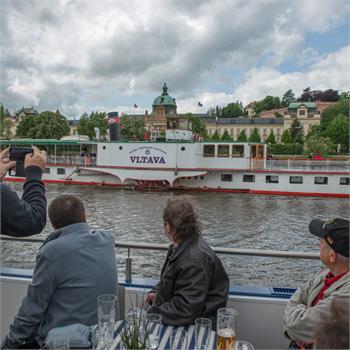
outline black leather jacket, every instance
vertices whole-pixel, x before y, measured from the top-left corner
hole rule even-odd
[[[201,238],[193,237],[184,241],[175,249],[170,245],[167,256],[161,272],[161,276],[159,284],[155,287],[156,295],[154,305],[150,308],[149,312],[156,312],[161,314],[162,318],[162,323],[167,324],[180,326],[193,324],[196,318],[201,317],[211,318],[214,327],[216,323],[217,308],[225,307],[228,299],[229,287],[229,279],[220,260],[205,241]]]

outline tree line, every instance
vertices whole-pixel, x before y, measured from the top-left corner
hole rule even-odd
[[[283,95],[282,97],[269,95],[260,100],[251,103],[254,115],[258,117],[261,112],[275,109],[288,107],[291,102],[314,102],[318,100],[325,102],[336,102],[339,100],[349,98],[349,92],[344,92],[339,94],[338,90],[328,89],[323,91],[321,90],[312,90],[309,86],[303,90],[301,95],[297,97],[292,89],[288,89]],[[235,118],[248,115],[248,111],[244,109],[242,102],[237,101],[222,107],[217,105],[216,107],[210,108],[207,112],[209,116],[221,118]],[[275,117],[283,117],[280,113],[276,112]]]
[[[283,149],[283,145],[302,145],[296,147],[298,152],[303,149],[316,154],[328,154],[336,151],[349,152],[349,92],[340,94],[335,90],[329,89],[322,92],[305,88],[300,98],[306,99],[310,97],[319,99],[320,97],[337,99],[336,103],[328,108],[322,113],[320,125],[312,127],[305,137],[302,126],[296,117],[290,128],[284,131],[281,137],[281,145],[276,145],[276,140],[274,135],[271,131],[266,141],[277,152],[287,152],[288,146]],[[29,115],[22,119],[17,128],[16,135],[11,135],[11,120],[5,116],[4,106],[0,103],[0,136],[9,138],[13,136],[44,139],[53,138],[58,139],[69,134],[69,126],[67,118],[58,112],[45,111],[37,115]],[[108,130],[107,113],[93,111],[89,114],[85,113],[80,117],[77,127],[78,134],[87,135],[92,139],[96,138],[94,128],[99,127],[101,139],[106,139]],[[124,139],[135,140],[143,140],[145,131],[144,120],[136,119],[124,114],[121,118],[121,134]],[[226,129],[221,137],[217,131],[209,138],[205,125],[201,119],[189,113],[185,115],[192,120],[193,132],[200,135],[203,140],[233,140]],[[224,118],[230,116],[239,117],[243,111],[242,103],[237,101],[222,108],[218,106],[212,109],[211,113],[218,114]],[[236,141],[262,142],[257,128],[254,128],[249,138],[243,129]],[[288,90],[284,95],[281,103],[287,105],[295,99],[293,90]],[[278,104],[278,97],[267,96],[263,100],[265,108]]]

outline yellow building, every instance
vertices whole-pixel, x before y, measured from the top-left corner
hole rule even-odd
[[[282,118],[257,118],[239,117],[237,118],[202,118],[203,122],[205,122],[206,127],[209,137],[213,135],[216,130],[221,137],[226,130],[231,137],[236,140],[242,131],[244,130],[248,138],[256,127],[263,142],[265,141],[272,131],[274,135],[277,143],[279,142],[284,129],[284,122]]]
[[[300,121],[301,125],[303,126],[304,134],[307,135],[312,125],[320,125],[320,113],[317,109],[315,102],[293,102],[288,105],[288,110],[284,116],[284,129],[289,129],[296,118]]]

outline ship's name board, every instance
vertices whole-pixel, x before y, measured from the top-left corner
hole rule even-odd
[[[160,152],[166,155],[165,151],[156,147],[149,147],[145,146],[147,147],[140,147],[129,152],[129,154],[132,154],[136,152],[140,152],[140,151],[146,155],[131,155],[129,156],[131,163],[138,164],[166,164],[165,159],[163,156],[155,156],[150,154],[155,151]]]
[[[164,157],[154,156],[130,156],[130,159],[132,163],[143,164],[165,164],[165,162]]]

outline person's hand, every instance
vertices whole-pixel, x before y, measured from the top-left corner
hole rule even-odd
[[[44,151],[40,151],[37,147],[33,146],[32,145],[33,153],[26,154],[25,158],[24,167],[35,166],[39,167],[43,170],[45,169],[46,165],[46,152]]]
[[[146,299],[146,303],[150,304],[151,305],[152,305],[155,299],[156,295],[156,293],[155,292],[151,292],[147,295]]]
[[[5,176],[9,170],[15,167],[16,163],[15,161],[10,161],[8,157],[9,151],[10,148],[8,147],[0,153],[0,180],[2,180]]]

